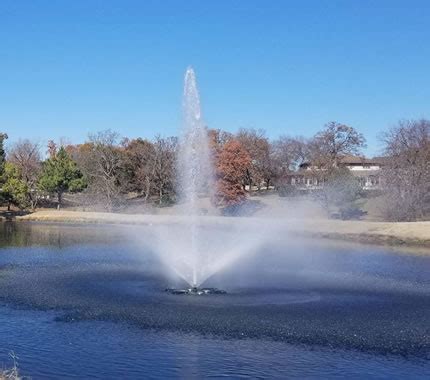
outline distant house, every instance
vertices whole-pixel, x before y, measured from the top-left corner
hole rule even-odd
[[[371,159],[357,156],[344,156],[338,163],[339,166],[348,168],[357,179],[364,190],[373,190],[380,189],[381,183],[381,170],[383,166],[384,158],[376,157]],[[288,184],[292,185],[298,189],[303,191],[316,190],[322,188],[323,183],[319,174],[327,169],[316,166],[308,162],[306,162],[300,165],[299,170],[285,174],[284,178]]]

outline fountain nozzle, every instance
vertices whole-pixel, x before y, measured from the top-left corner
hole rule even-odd
[[[226,294],[227,292],[226,291],[215,288],[200,288],[196,286],[192,286],[191,288],[185,289],[181,289],[169,288],[165,289],[166,292],[171,294],[180,295],[201,295],[218,294],[216,295],[222,294]]]

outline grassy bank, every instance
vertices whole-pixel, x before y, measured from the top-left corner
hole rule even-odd
[[[262,224],[269,229],[273,228],[296,236],[324,238],[365,243],[398,246],[430,247],[430,222],[393,223],[366,221],[346,221],[311,218],[296,219],[292,218],[242,217],[238,218],[209,216],[204,217],[205,223],[217,225],[225,225],[231,223],[239,223],[244,226],[248,224]],[[122,224],[144,225],[175,224],[186,222],[186,218],[179,215],[138,215],[91,212],[45,210],[22,216],[18,216],[15,220],[22,221],[55,222],[62,223]]]

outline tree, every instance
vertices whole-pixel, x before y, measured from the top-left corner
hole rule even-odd
[[[424,219],[430,216],[430,120],[405,120],[401,121],[382,136],[382,140],[384,144],[385,162],[382,173],[383,190],[385,197],[385,203],[382,211],[386,219],[397,221],[413,221],[419,219]]]
[[[265,132],[262,130],[248,129],[241,129],[238,133],[236,138],[248,153],[251,159],[251,164],[247,169],[245,175],[245,181],[251,191],[253,185],[256,185],[259,190],[263,182],[266,182],[267,188],[275,174],[271,160],[269,140],[265,136]]]
[[[4,147],[4,141],[8,138],[7,134],[3,133],[0,133],[0,186],[4,184],[5,180],[4,175],[5,177],[5,169],[6,155]],[[0,192],[0,201],[4,200],[3,192]]]
[[[31,209],[35,209],[38,200],[37,187],[37,183],[41,167],[41,157],[39,144],[32,142],[26,138],[25,140],[20,140],[11,147],[8,156],[8,160],[15,165],[18,170],[21,180],[25,183],[27,191],[27,196]]]
[[[329,167],[337,167],[341,158],[347,155],[356,155],[360,154],[361,149],[366,146],[364,136],[352,127],[335,122],[330,122],[325,125],[325,129],[317,133],[312,140],[310,144],[312,162],[320,166]]]
[[[244,202],[246,198],[246,192],[243,188],[242,183],[243,177],[251,163],[251,158],[246,150],[238,140],[230,140],[224,145],[219,153],[216,165],[216,182],[217,190],[214,199],[215,206],[222,208],[236,206]]]
[[[10,211],[11,204],[21,209],[24,209],[32,205],[28,197],[29,190],[26,183],[22,178],[19,168],[15,165],[7,161],[4,166],[4,170],[2,190],[2,194],[3,198],[7,203],[9,212]]]
[[[229,132],[218,129],[209,129],[207,133],[208,135],[209,144],[212,150],[215,151],[219,151],[226,143],[234,138],[233,134]]]
[[[338,211],[342,219],[348,219],[363,215],[358,206],[357,202],[362,195],[362,189],[357,178],[353,176],[349,169],[344,167],[338,168],[330,168],[324,175],[322,188],[314,194],[316,198],[327,212],[330,217],[334,211]]]
[[[39,185],[41,189],[49,193],[56,193],[58,200],[58,208],[62,207],[62,200],[64,192],[70,191],[73,192],[82,191],[86,186],[86,182],[83,175],[77,166],[76,162],[74,162],[66,151],[64,147],[60,147],[58,152],[52,150],[51,157],[46,160],[43,164],[42,171],[39,181]]]
[[[276,162],[276,166],[288,170],[298,170],[301,164],[305,162],[310,159],[309,146],[308,140],[301,136],[295,137],[281,136],[272,143],[272,160]]]
[[[305,163],[306,161],[310,159],[309,148],[309,144],[308,140],[301,136],[297,137],[281,136],[271,144],[271,155],[272,165],[275,171],[276,183],[276,188],[280,194],[294,194],[296,188],[290,184],[290,174],[295,171],[299,170],[301,164]]]
[[[156,153],[154,145],[150,141],[139,138],[138,139],[130,140],[127,139],[122,142],[124,148],[123,169],[124,180],[123,187],[125,191],[129,191],[136,192],[144,196],[146,201],[151,194],[153,189],[154,169],[154,158],[156,157]]]
[[[56,143],[52,140],[49,140],[47,146],[47,153],[50,158],[55,157],[55,156],[57,153],[58,148]]]
[[[72,157],[76,157],[76,162],[86,178],[88,182],[88,190],[95,197],[97,202],[101,201],[104,208],[110,211],[117,205],[121,194],[121,175],[123,160],[123,152],[120,146],[118,145],[119,137],[118,133],[110,130],[105,130],[89,136],[89,141],[81,145],[77,149],[67,148],[71,153]]]
[[[171,199],[175,189],[176,167],[176,159],[178,144],[177,138],[173,137],[163,138],[157,135],[153,144],[154,148],[154,154],[152,164],[152,182],[155,193],[157,193],[159,197],[159,204],[161,205],[166,198]]]
[[[4,172],[4,168],[6,159],[6,155],[4,147],[4,143],[8,136],[6,133],[0,133],[0,176],[2,176]]]

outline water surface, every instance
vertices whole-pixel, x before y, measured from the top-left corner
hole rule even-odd
[[[240,260],[208,280],[207,285],[228,289],[229,295],[206,297],[172,296],[162,290],[167,286],[184,286],[183,282],[167,269],[144,241],[151,238],[154,227],[119,227],[63,226],[44,224],[1,224],[0,244],[0,363],[9,364],[8,352],[15,351],[24,374],[35,378],[127,378],[170,377],[198,378],[203,376],[226,377],[316,377],[425,378],[429,376],[430,342],[429,333],[430,297],[429,258],[374,247],[288,239],[269,242],[258,253]]]

